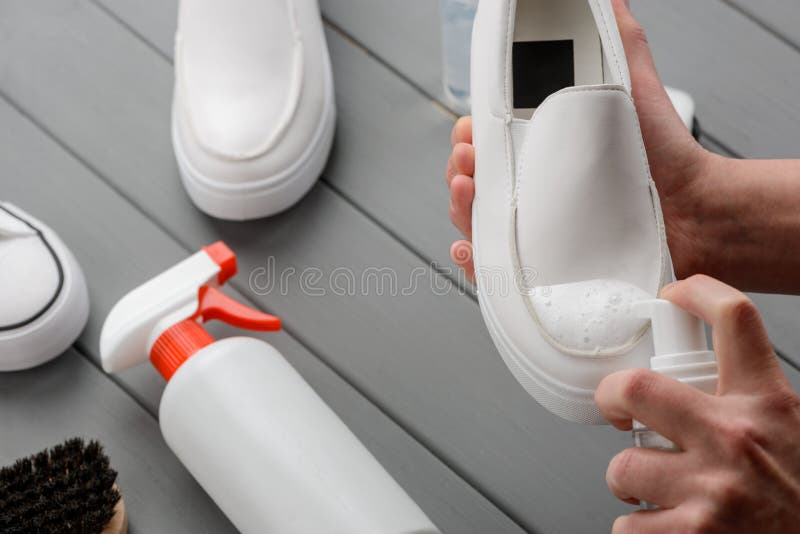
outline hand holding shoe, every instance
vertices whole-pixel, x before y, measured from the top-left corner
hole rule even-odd
[[[708,162],[713,156],[697,143],[675,110],[657,74],[645,35],[621,0],[615,2],[621,34],[631,70],[633,93],[652,174],[660,193],[670,248],[679,278],[691,274],[697,259],[691,255],[702,238],[698,228],[699,222],[690,210],[697,206],[705,192],[701,179]],[[453,149],[447,165],[446,178],[451,191],[450,214],[453,223],[466,239],[456,242],[451,249],[452,260],[473,280],[474,271],[470,249],[472,204],[475,192],[473,178],[475,166],[475,153],[472,144],[472,122],[470,117],[462,117],[455,125],[451,138]]]
[[[677,277],[681,279],[700,273],[712,276],[742,290],[794,294],[800,293],[800,254],[800,212],[795,208],[800,197],[800,160],[741,160],[719,156],[706,150],[695,141],[673,107],[657,73],[644,31],[634,18],[624,0],[613,0],[614,7],[630,69],[634,99],[652,175],[659,191],[670,250]],[[454,260],[474,282],[471,245],[472,203],[475,192],[474,180],[475,154],[472,144],[472,120],[465,116],[456,123],[452,136],[453,149],[447,166],[446,177],[451,193],[450,218],[466,239],[453,244],[450,252]]]
[[[746,296],[734,289],[708,277],[696,276],[663,289],[662,297],[700,317],[712,326],[720,373],[717,395],[712,396],[648,370],[631,370],[611,375],[600,384],[595,397],[602,414],[620,430],[630,430],[634,418],[676,443],[683,452],[670,452],[647,449],[627,449],[612,460],[607,471],[608,486],[619,499],[633,504],[641,500],[660,506],[661,510],[636,512],[618,519],[613,528],[615,534],[632,533],[703,532],[782,533],[796,530],[797,513],[800,503],[800,399],[789,384],[778,362],[756,308]]]

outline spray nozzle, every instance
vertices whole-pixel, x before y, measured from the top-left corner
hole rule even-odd
[[[640,317],[651,319],[652,325],[654,355],[651,360],[651,369],[712,394],[715,392],[718,375],[715,353],[709,349],[703,321],[668,301],[657,299],[636,303],[632,311]]]
[[[651,319],[652,326],[655,357],[664,356],[674,354],[704,351],[708,349],[707,339],[703,321],[668,301],[660,299],[637,302],[633,307],[633,313],[642,318]]]
[[[197,321],[219,320],[242,329],[261,331],[275,331],[280,329],[280,319],[244,305],[227,296],[218,289],[237,272],[235,255],[222,241],[207,247],[152,279],[123,297],[110,312],[104,324],[100,341],[100,349],[103,368],[108,372],[117,372],[142,363],[149,357],[167,379],[187,357],[214,341]]]

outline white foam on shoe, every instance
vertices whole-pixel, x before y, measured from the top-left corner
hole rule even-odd
[[[625,345],[631,341],[647,324],[647,319],[637,318],[632,311],[633,304],[643,300],[650,300],[654,297],[638,287],[622,281],[610,279],[603,279],[568,284],[536,287],[531,296],[532,303],[542,326],[559,344],[574,350],[597,353]]]

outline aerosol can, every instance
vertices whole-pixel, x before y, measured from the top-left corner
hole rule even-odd
[[[438,534],[438,530],[382,466],[276,349],[257,338],[239,337],[216,340],[201,325],[213,318],[248,331],[279,331],[280,319],[250,308],[223,294],[219,288],[236,273],[236,257],[223,242],[211,245],[131,292],[115,305],[104,324],[100,344],[103,368],[114,373],[150,360],[167,382],[159,410],[160,425],[167,444],[232,522],[242,533]]]

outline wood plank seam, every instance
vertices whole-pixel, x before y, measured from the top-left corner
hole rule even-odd
[[[70,347],[83,358],[94,368],[118,387],[128,398],[145,412],[157,423],[158,419],[157,414],[152,412],[147,405],[140,401],[117,376],[105,372],[97,361],[90,356],[91,352],[79,339]]]
[[[800,364],[777,347],[773,346],[775,352],[778,357],[782,360],[790,367],[799,372],[800,372]]]
[[[734,150],[728,145],[716,136],[703,131],[702,130],[700,140],[702,145],[704,140],[707,140],[721,149],[716,152],[725,152],[720,155],[722,155],[733,158],[740,159],[744,159],[744,156],[738,153]],[[702,122],[701,125],[702,128]]]
[[[419,93],[447,111],[449,116],[455,120],[458,116],[447,104],[431,94],[421,86],[381,56],[373,51],[339,25],[324,15],[325,23],[347,40],[366,52],[369,56],[416,90]],[[432,259],[425,258],[424,254],[416,250],[414,246],[400,238],[390,229],[362,209],[342,191],[330,184],[333,190],[339,193],[341,197],[348,200],[367,217],[418,256],[435,265]],[[725,4],[791,47],[800,52],[800,46],[796,45],[787,38],[738,6],[734,5],[728,0],[718,0]],[[727,156],[740,159],[744,157],[715,135],[704,131],[702,136],[725,151]],[[463,292],[470,298],[477,302],[475,291],[470,285],[462,282],[458,277],[450,276],[446,273],[441,273],[453,282]],[[790,365],[800,370],[800,365],[794,362],[792,358],[775,346],[776,354]]]
[[[369,56],[405,82],[423,96],[442,108],[454,121],[459,117],[445,102],[430,94],[427,90],[382,57],[373,51],[339,25],[327,17],[323,16],[325,23],[349,42],[361,49]],[[446,277],[471,299],[477,303],[476,291],[472,286],[461,281],[459,277],[450,275],[436,265],[432,258],[426,258],[424,254],[394,232],[363,209],[350,197],[326,180],[331,189],[342,197],[366,217],[372,221],[417,256],[430,264],[437,272]],[[744,16],[799,52],[800,48],[778,32],[772,29],[736,5],[731,4],[730,0],[719,0]],[[704,131],[701,136],[717,145],[725,151],[727,156],[741,159],[743,156],[735,151],[730,146],[715,135]],[[786,362],[800,371],[800,365],[796,364],[792,358],[776,347],[774,347],[777,355]]]
[[[458,117],[458,114],[442,100],[437,96],[430,93],[423,87],[375,52],[370,49],[363,43],[329,18],[323,14],[322,19],[326,25],[356,47],[360,49],[376,62],[388,70],[415,90],[421,95],[435,104],[446,115],[455,121]]]
[[[447,278],[458,288],[477,303],[477,299],[472,288],[465,285],[453,274],[448,272],[431,259],[425,257],[423,253],[357,204],[354,199],[345,194],[342,190],[335,186],[323,175],[320,181],[327,186],[332,192],[381,229],[410,252],[427,264],[438,274]],[[324,17],[322,18],[326,25],[356,47],[360,49],[373,59],[428,99],[432,101],[445,115],[455,120],[458,116],[442,102],[428,93],[420,86],[372,52],[337,25]],[[89,2],[98,8],[113,20],[124,28],[156,54],[170,65],[174,64],[173,60],[153,43],[105,5],[96,0],[89,0]],[[121,196],[126,197],[121,191],[117,191]],[[166,229],[162,228],[167,234]]]
[[[437,447],[411,432],[400,423],[391,415],[390,411],[372,399],[353,384],[334,367],[330,365],[326,360],[315,353],[300,340],[289,333],[304,348],[318,359],[335,375],[370,403],[381,414],[403,431],[415,442],[427,450],[447,469],[453,473],[489,503],[508,518],[511,522],[521,530],[532,533],[536,532],[529,527],[523,526],[524,522],[505,509],[482,491],[471,477],[459,472],[458,468],[443,457]],[[134,403],[150,416],[158,424],[158,414],[151,411],[149,407],[143,403],[129,390],[127,386],[114,375],[108,374],[102,368],[90,355],[90,351],[79,339],[71,348],[81,355],[93,367],[117,386]],[[258,309],[259,305],[246,299],[244,303]]]
[[[102,168],[107,169],[107,167],[102,165],[102,158],[101,160],[97,160],[91,155],[92,153],[91,151],[87,153],[80,145],[75,145],[69,134],[61,136],[65,139],[79,150],[81,150],[81,153],[86,154],[89,159]],[[40,112],[39,115],[45,123],[52,126],[52,125],[49,121],[49,117],[43,116]],[[403,231],[402,227],[399,227],[399,226],[395,224],[393,226],[390,222],[390,224],[393,228],[398,229],[400,230],[401,234],[406,235]],[[134,196],[134,197],[139,199],[139,202],[146,206],[148,205],[145,200],[144,203],[141,198],[136,196],[135,196],[135,192],[131,194]],[[107,171],[109,170],[105,171],[111,176],[115,178],[116,178],[113,174],[114,171]],[[158,154],[167,155],[166,150],[162,150]],[[416,103],[417,105],[424,104],[424,102],[420,102],[419,99]],[[25,98],[20,97],[22,102],[27,102]],[[55,131],[61,131],[56,125],[55,127]],[[197,242],[196,239],[192,239],[186,238],[194,242]],[[412,242],[416,242],[412,235],[411,240]],[[347,45],[343,46],[340,46],[340,48],[347,48]],[[166,79],[162,75],[161,79],[162,81]],[[162,50],[167,50],[163,45],[162,46]],[[163,89],[165,84],[161,83],[162,89]],[[360,198],[357,194],[353,195],[357,198]],[[163,42],[158,40],[154,40],[154,42]],[[163,69],[159,69],[159,73],[165,69],[161,68]],[[390,76],[384,76],[387,80]],[[431,256],[438,257],[437,255],[433,254]],[[361,67],[365,66],[366,65],[362,63]],[[333,200],[330,198],[328,198],[328,201]],[[131,190],[126,188],[127,189],[124,190],[129,191]],[[376,215],[380,218],[380,214]],[[119,183],[119,180],[117,180],[117,183]],[[368,207],[370,206],[368,205],[364,205]],[[36,108],[30,108],[33,109],[38,109]],[[376,210],[372,210],[373,212]],[[337,41],[339,40],[338,38]],[[439,121],[442,122],[444,121]]]
[[[796,43],[792,38],[762,19],[755,13],[748,9],[746,9],[740,5],[734,3],[730,0],[720,0],[721,2],[748,19],[765,31],[791,48],[800,54],[800,43]]]
[[[446,269],[441,267],[433,258],[429,258],[420,250],[360,206],[356,201],[333,184],[323,175],[320,181],[327,188],[416,257],[440,276],[447,278],[461,293],[477,304],[477,299],[474,288]],[[415,91],[441,108],[452,120],[458,116],[448,108],[446,104],[430,93],[383,58],[368,48],[352,35],[323,14],[323,21],[330,28],[408,85]],[[162,51],[150,40],[98,0],[88,1],[125,29],[170,65],[174,64],[173,59]],[[92,169],[94,173],[156,224],[164,232],[185,249],[190,248],[155,219],[151,218],[109,180],[103,176],[96,169]],[[324,357],[310,349],[308,341],[292,330],[286,329],[289,334],[320,359],[350,385],[363,394],[351,381],[337,371]],[[703,136],[724,150],[729,157],[742,158],[735,151],[713,134],[703,132]],[[736,6],[730,4],[729,0],[717,0],[721,3],[740,13],[755,24],[760,25],[759,21],[755,19]],[[777,347],[774,347],[777,355],[793,367],[797,366],[791,358]],[[373,399],[365,397],[396,423],[399,424],[396,418],[388,412]],[[401,425],[403,429],[421,443],[425,444],[420,438]],[[233,286],[244,292],[236,281]],[[463,479],[465,474],[458,473]],[[75,156],[81,159],[78,155],[70,151]],[[442,459],[437,453],[437,458]]]
[[[283,330],[341,380],[371,404],[376,410],[404,432],[415,442],[427,450],[447,469],[453,473],[496,509],[522,530],[532,532],[529,526],[525,526],[524,522],[481,488],[475,481],[442,455],[440,450],[406,426],[385,406],[355,384],[326,358],[311,348],[305,339],[284,323]],[[127,203],[151,222],[170,239],[177,244],[189,254],[191,248],[157,220],[152,218],[137,204],[109,180],[94,166],[70,147],[0,88],[0,96],[4,101],[38,129],[44,135],[117,194]],[[90,351],[78,341],[73,348],[94,367],[106,376],[139,406],[143,408],[150,416],[157,420],[157,414],[152,411],[135,396],[124,383],[104,372],[89,355]],[[231,282],[231,286],[242,292],[243,303],[255,308],[270,313],[269,309],[246,296],[246,288],[239,287],[238,283]]]
[[[324,24],[343,38],[357,48],[405,82],[419,93],[438,107],[442,113],[455,120],[459,117],[448,105],[436,96],[431,94],[413,80],[369,48],[329,18],[323,14],[322,19]],[[140,41],[169,63],[173,64],[172,58],[161,50],[156,44],[151,41],[99,0],[88,0],[93,4],[126,29]]]
[[[332,192],[343,200],[371,222],[380,228],[397,242],[441,276],[445,277],[472,300],[477,303],[477,298],[471,285],[466,284],[457,276],[441,266],[431,258],[426,257],[423,252],[391,229],[359,205],[355,200],[333,184],[323,175],[320,181],[328,187]],[[390,64],[378,56],[333,22],[323,16],[323,20],[327,26],[410,86],[420,94],[440,108],[442,112],[453,120],[457,119],[457,114],[448,108],[446,104],[427,92],[420,86],[404,75]],[[109,17],[128,31],[136,38],[170,65],[174,65],[173,59],[119,16],[98,0],[89,0],[89,2],[98,8]],[[159,224],[160,228],[172,238],[178,241],[170,232]],[[130,202],[124,193],[115,188],[120,195]]]
[[[125,29],[139,41],[168,63],[172,64],[172,58],[164,52],[154,43],[150,41],[147,37],[143,35],[133,26],[126,21],[105,5],[98,0],[89,0],[89,3],[93,5],[114,21]]]

